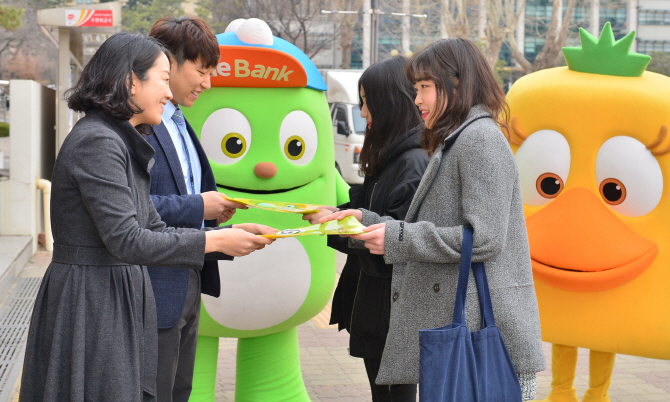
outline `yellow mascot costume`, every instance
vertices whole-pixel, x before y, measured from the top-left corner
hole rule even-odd
[[[581,402],[606,402],[616,353],[670,360],[670,192],[665,184],[670,178],[670,139],[666,138],[670,121],[670,77],[645,71],[650,57],[630,51],[635,32],[616,42],[608,22],[599,39],[580,29],[582,47],[563,49],[568,66],[544,70],[527,75],[516,82],[508,94],[510,110],[510,139],[519,168],[535,282],[540,310],[543,339],[552,343],[552,389],[545,402],[579,402],[574,383],[578,346],[590,349],[589,386]]]

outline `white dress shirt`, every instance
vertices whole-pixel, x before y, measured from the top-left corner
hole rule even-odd
[[[170,135],[180,161],[184,180],[188,194],[192,193],[189,187],[188,166],[187,158],[184,152],[182,142],[181,142],[179,129],[172,117],[177,107],[172,102],[168,101],[164,108],[162,116],[162,120]],[[186,131],[184,137],[191,162],[191,167],[193,174],[195,193],[200,195],[201,191],[202,170],[197,151],[189,134]]]

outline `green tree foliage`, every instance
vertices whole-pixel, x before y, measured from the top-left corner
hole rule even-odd
[[[21,27],[22,23],[22,18],[25,12],[25,10],[21,8],[17,8],[3,5],[0,5],[0,27],[4,28],[8,30],[13,31]]]
[[[663,52],[650,52],[651,59],[646,71],[649,71],[665,75],[670,77],[670,54]]]
[[[184,14],[180,0],[131,0],[122,8],[122,20],[123,30],[127,32],[136,33],[144,35],[148,34],[153,24],[162,17],[167,16],[171,16],[178,17]]]

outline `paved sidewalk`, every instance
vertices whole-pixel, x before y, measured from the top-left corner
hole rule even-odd
[[[310,396],[313,402],[371,402],[371,397],[362,360],[350,357],[347,352],[348,338],[346,332],[338,333],[336,329],[319,329],[311,321],[299,326],[300,351],[303,375]],[[670,401],[670,361],[665,361],[618,354],[615,366],[610,392],[611,402],[629,402]],[[220,346],[217,385],[216,402],[234,402],[234,382],[235,340],[227,339],[221,341]],[[580,398],[588,387],[588,350],[580,349],[575,385]],[[550,391],[551,371],[547,370],[538,374],[538,398],[543,399]],[[551,344],[545,343],[544,348],[548,368],[551,368]]]
[[[324,328],[323,321],[328,322],[330,305],[325,312],[311,321],[299,326],[300,355],[304,380],[312,402],[372,402],[370,390],[362,359],[353,358],[348,355],[348,335],[345,331],[339,332],[334,328]],[[670,401],[670,361],[665,361],[618,354],[615,366],[610,392],[611,402],[629,402]],[[221,339],[220,344],[216,402],[234,402],[235,351],[236,339]],[[580,398],[588,387],[588,350],[580,349],[575,385]],[[551,374],[551,344],[545,342],[544,349],[548,370],[538,374],[538,398],[544,398],[550,392]],[[337,269],[338,277],[346,260],[345,255],[338,253]]]
[[[371,398],[368,384],[362,360],[350,357],[347,352],[348,342],[348,334],[326,326],[329,306],[320,316],[299,326],[300,354],[304,380],[312,402],[370,402]],[[614,371],[610,392],[611,402],[629,402],[670,401],[670,361],[664,361],[624,355],[618,355]],[[220,344],[217,379],[216,402],[234,402],[235,353],[236,339],[221,339]],[[580,349],[579,359],[575,384],[580,398],[588,386],[588,350]],[[33,258],[21,275],[26,276],[42,276],[50,261],[50,253],[39,252]],[[551,372],[548,370],[538,374],[538,398],[544,398],[550,390]],[[544,349],[547,360],[547,367],[551,368],[551,344],[545,344]],[[344,264],[345,256],[338,254],[338,274]]]

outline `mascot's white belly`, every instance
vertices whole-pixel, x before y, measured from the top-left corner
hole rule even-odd
[[[259,330],[279,324],[294,315],[304,303],[310,287],[311,279],[311,268],[308,255],[302,244],[296,238],[284,238],[261,250],[244,257],[236,257],[234,261],[219,261],[219,270],[221,281],[221,294],[219,298],[203,295],[202,300],[209,315],[216,321],[226,327],[238,330]]]

